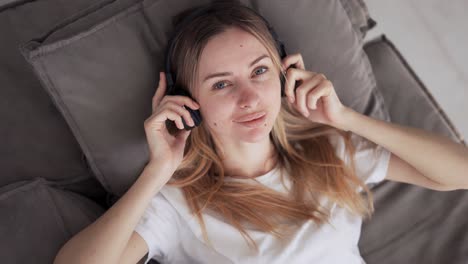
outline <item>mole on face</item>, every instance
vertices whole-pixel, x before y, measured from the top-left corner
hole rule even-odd
[[[217,126],[216,122],[214,122],[214,126]]]
[[[243,45],[240,45],[240,47],[243,47]]]

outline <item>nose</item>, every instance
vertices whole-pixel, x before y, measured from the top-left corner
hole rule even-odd
[[[245,84],[245,82],[239,90],[239,98],[238,103],[240,108],[251,108],[255,109],[257,106],[259,102],[260,98],[260,96],[258,92],[260,88],[255,86],[251,84]]]

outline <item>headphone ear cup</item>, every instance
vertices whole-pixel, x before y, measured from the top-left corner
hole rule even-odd
[[[193,120],[195,125],[192,127],[190,126],[186,123],[184,118],[182,118],[182,120],[184,127],[185,130],[190,130],[194,128],[194,127],[198,127],[201,123],[202,119],[199,110],[195,110],[188,107],[184,108],[189,112]]]
[[[190,113],[195,125],[195,127],[197,127],[201,124],[202,120],[201,114],[199,110],[200,109],[192,109],[188,108],[188,110]],[[185,129],[188,130],[193,128],[194,127],[190,127],[186,126]]]
[[[283,75],[284,74],[280,74],[281,90],[281,97],[286,97],[285,90],[285,79]]]

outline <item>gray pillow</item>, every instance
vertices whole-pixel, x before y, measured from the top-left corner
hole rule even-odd
[[[0,254],[2,263],[52,263],[60,248],[74,235],[97,219],[106,210],[87,198],[76,193],[58,189],[53,182],[40,178],[30,181],[21,181],[0,188],[0,239]]]
[[[71,128],[97,178],[109,192],[121,196],[137,178],[148,161],[149,154],[143,124],[144,120],[151,114],[151,100],[158,83],[158,71],[162,71],[166,43],[172,28],[171,20],[172,16],[187,8],[194,6],[193,1],[186,0],[168,1],[149,0],[131,6],[106,20],[74,35],[48,42],[29,41],[21,47],[22,53],[29,62]],[[387,111],[383,106],[369,61],[362,48],[360,37],[355,30],[346,11],[339,0],[325,0],[319,1],[243,0],[241,2],[259,11],[273,26],[285,44],[288,53],[302,53],[306,69],[325,74],[332,82],[343,104],[369,116],[389,120]],[[197,5],[209,2],[198,0]]]

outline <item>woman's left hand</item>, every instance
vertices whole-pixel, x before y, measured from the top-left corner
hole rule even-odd
[[[343,130],[344,114],[350,109],[343,105],[339,99],[331,82],[326,78],[324,74],[312,72],[305,70],[303,59],[300,53],[296,53],[287,56],[282,62],[283,70],[287,69],[286,75],[285,92],[289,102],[300,112],[311,121],[326,124]],[[296,89],[294,94],[294,89],[296,81],[301,81],[301,83]],[[295,65],[296,68],[288,68],[292,65]]]

